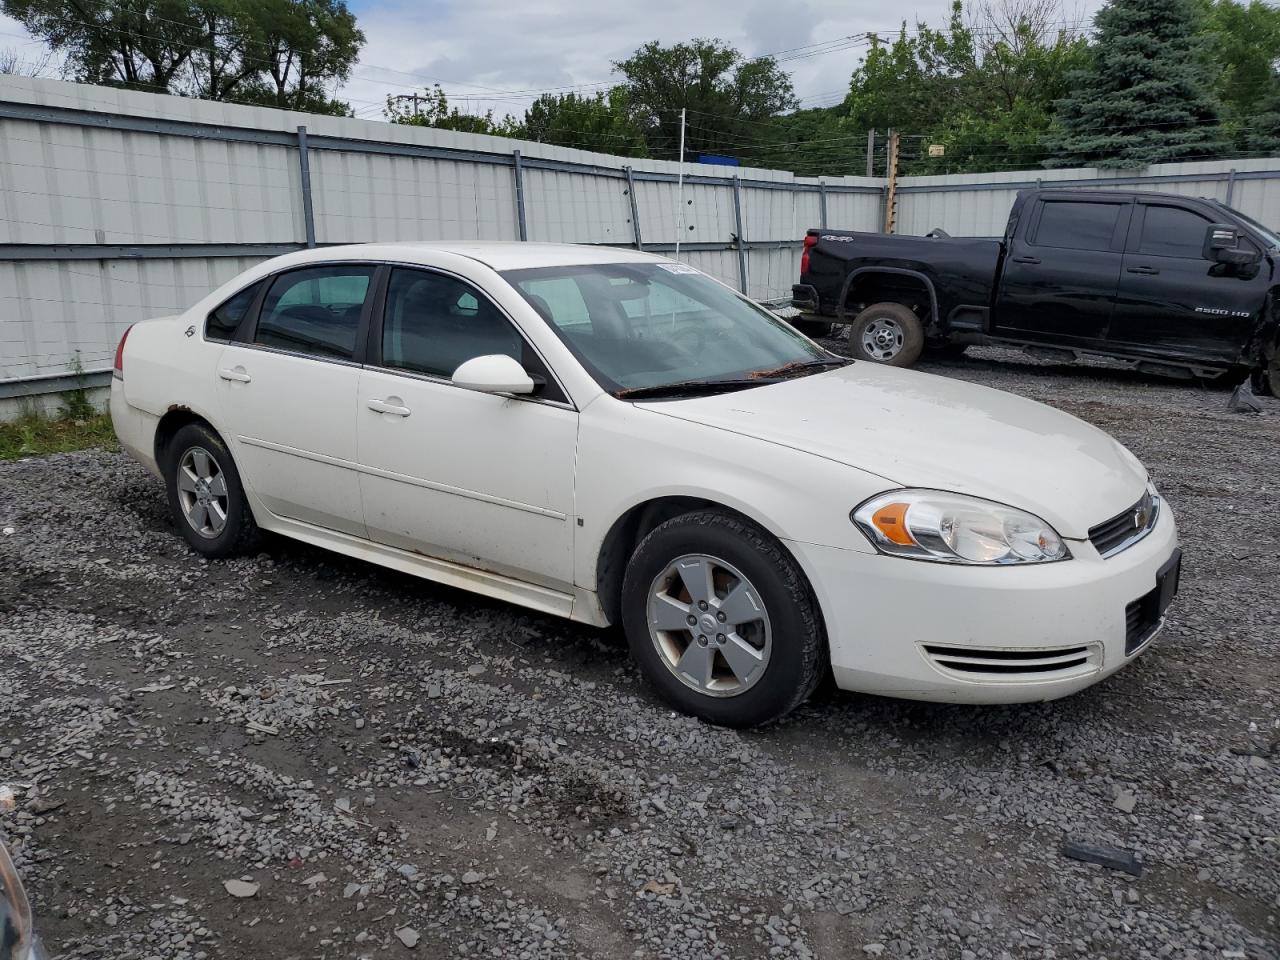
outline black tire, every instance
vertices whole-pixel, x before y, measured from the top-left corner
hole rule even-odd
[[[775,538],[748,521],[726,513],[708,510],[681,515],[656,526],[635,549],[625,573],[622,592],[622,621],[633,658],[661,697],[678,710],[724,726],[747,727],[768,723],[785,715],[809,697],[826,671],[826,639],[816,599],[797,563]],[[687,686],[668,665],[649,629],[649,590],[677,559],[693,554],[708,555],[736,567],[759,595],[770,624],[771,652],[760,676],[734,696],[714,696]],[[695,642],[691,632],[687,639],[689,647]]]
[[[826,338],[831,336],[834,324],[830,321],[800,318],[789,321],[801,332],[812,339]]]
[[[252,552],[260,542],[260,533],[244,493],[244,488],[235,463],[223,441],[210,427],[202,423],[190,423],[180,428],[168,444],[163,469],[171,514],[178,530],[195,551],[209,558],[224,558]],[[182,500],[191,493],[180,490],[179,481],[180,468],[188,454],[196,457],[200,451],[209,457],[225,485],[225,497],[217,497],[226,520],[218,531],[213,531],[211,522],[204,533],[200,532],[189,517]]]
[[[856,316],[849,328],[849,353],[855,358],[898,367],[909,367],[917,361],[924,347],[924,332],[922,323],[913,311],[904,304],[890,302],[882,302],[868,306]],[[899,334],[897,341],[883,351],[873,352],[864,345],[864,335],[879,321],[889,321],[898,328]]]

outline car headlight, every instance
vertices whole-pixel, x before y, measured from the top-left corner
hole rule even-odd
[[[998,565],[1059,561],[1071,556],[1063,540],[1049,524],[1032,514],[979,498],[939,491],[903,489],[877,495],[856,508],[850,517],[882,553],[914,559],[961,564]]]

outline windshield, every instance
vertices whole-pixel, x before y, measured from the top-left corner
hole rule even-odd
[[[544,318],[604,388],[623,397],[630,391],[653,393],[655,388],[723,380],[725,388],[750,386],[753,375],[765,383],[784,366],[790,371],[831,362],[833,356],[807,339],[776,316],[683,263],[671,262],[578,265],[506,271],[502,275]]]

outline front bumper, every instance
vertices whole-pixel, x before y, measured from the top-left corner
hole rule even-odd
[[[1067,696],[1116,672],[1147,648],[1161,625],[1153,622],[1135,641],[1132,619],[1136,602],[1150,596],[1177,549],[1176,524],[1166,501],[1155,528],[1143,540],[1105,560],[1087,542],[1070,541],[1072,560],[1024,567],[985,568],[918,561],[797,542],[787,542],[809,577],[824,615],[836,683],[842,689],[911,699],[976,704],[1031,702]]]

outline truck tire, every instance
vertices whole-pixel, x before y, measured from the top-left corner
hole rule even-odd
[[[850,326],[849,347],[851,355],[856,358],[898,367],[907,367],[915,363],[924,348],[924,332],[922,323],[910,308],[900,303],[882,302],[868,306],[858,314]]]

